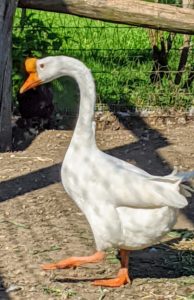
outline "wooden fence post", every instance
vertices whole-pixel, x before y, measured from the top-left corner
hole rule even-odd
[[[11,82],[12,60],[11,54],[12,28],[13,18],[17,4],[17,0],[0,0],[0,152],[11,150],[12,131],[11,124],[11,106],[12,94]]]

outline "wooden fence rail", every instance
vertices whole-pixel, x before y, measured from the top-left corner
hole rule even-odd
[[[175,32],[190,34],[194,34],[194,10],[191,9],[181,8],[169,5],[148,2],[137,0],[19,0],[19,7],[24,8],[29,8],[48,11],[60,12],[96,19],[132,25]]]

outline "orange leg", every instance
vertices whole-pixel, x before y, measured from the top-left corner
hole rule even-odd
[[[97,280],[92,283],[93,285],[98,286],[115,287],[119,287],[131,282],[131,281],[128,274],[128,264],[129,260],[128,255],[129,251],[124,250],[120,250],[121,262],[121,267],[118,273],[116,278],[112,279],[107,279]]]
[[[74,267],[78,267],[78,266],[90,263],[96,263],[104,259],[105,253],[100,251],[90,256],[82,257],[71,257],[64,260],[62,260],[56,263],[46,264],[45,263],[42,267],[43,270],[47,270],[62,269]]]

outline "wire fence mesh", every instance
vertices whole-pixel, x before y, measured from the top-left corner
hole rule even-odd
[[[193,88],[192,83],[194,76],[193,51],[192,46],[193,36],[188,45],[189,52],[185,65],[179,70],[180,78],[179,84],[175,84],[175,80],[180,63],[181,54],[185,45],[185,40],[183,35],[178,34],[171,36],[172,45],[170,50],[168,49],[169,33],[154,32],[150,30],[146,29],[123,25],[109,23],[57,13],[51,13],[38,11],[18,9],[16,14],[13,31],[13,50],[14,70],[13,74],[14,98],[16,98],[17,92],[24,76],[22,65],[25,58],[32,55],[39,57],[51,55],[67,55],[72,56],[81,60],[91,69],[96,82],[97,92],[97,109],[103,110],[112,109],[132,109],[150,107],[180,107],[189,108],[193,103]],[[65,78],[53,82],[55,108],[59,111],[68,111],[77,112],[79,92],[75,83],[70,78]],[[157,50],[153,52],[153,44],[157,45]],[[180,1],[177,1],[176,5],[180,5]]]

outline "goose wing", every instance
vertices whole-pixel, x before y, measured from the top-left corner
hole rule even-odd
[[[127,206],[127,207],[146,208],[152,208],[157,207],[168,206],[177,208],[181,208],[187,205],[187,201],[185,197],[180,193],[180,188],[181,178],[174,176],[176,175],[168,176],[153,176],[139,168],[114,157],[113,157],[101,152],[101,159],[98,163],[99,169],[101,164],[103,174],[107,174],[107,177],[104,182],[107,186],[106,192],[110,194],[111,200],[116,207]],[[102,179],[104,175],[102,175],[101,178]],[[103,183],[103,180],[100,182]]]

